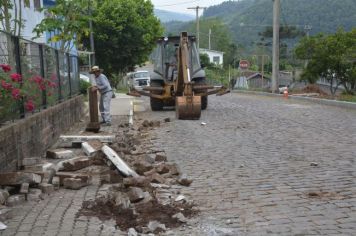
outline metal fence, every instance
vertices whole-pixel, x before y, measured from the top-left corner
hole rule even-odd
[[[16,100],[12,99],[6,99],[0,94],[0,124],[8,121],[12,121],[16,119],[23,118],[30,114],[60,103],[74,96],[79,94],[80,90],[78,56],[60,51],[54,48],[10,35],[0,30],[0,64],[10,65],[12,69],[8,74],[15,73],[22,75],[22,82],[21,86],[30,80],[37,77],[44,78],[45,81],[53,83],[51,88],[47,87],[41,90],[36,90],[25,87],[21,88],[32,95],[35,108],[32,112],[25,109],[25,99]],[[0,80],[2,80],[5,75],[3,72],[0,76]]]

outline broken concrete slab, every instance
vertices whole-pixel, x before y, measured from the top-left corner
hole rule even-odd
[[[94,154],[98,151],[97,150],[93,148],[95,147],[93,147],[87,142],[83,142],[81,145],[83,151],[86,155],[90,157],[94,155],[96,155]]]
[[[22,161],[22,165],[25,166],[31,166],[36,165],[41,163],[41,158],[39,157],[27,157],[29,158],[24,158]]]
[[[129,191],[128,190],[128,195],[130,202],[135,203],[136,203],[140,201],[145,198],[145,195],[142,189],[140,188],[135,187],[131,187]]]
[[[21,194],[14,194],[16,195],[12,195],[7,199],[6,204],[8,206],[12,206],[10,207],[15,206],[21,204],[26,201],[25,195]]]
[[[126,176],[138,176],[138,174],[127,165],[119,156],[115,151],[106,145],[104,145],[101,150],[102,150],[105,155],[105,157],[111,161],[120,172]]]
[[[81,189],[83,187],[88,185],[88,183],[82,179],[78,178],[65,178],[63,181],[63,187],[68,189],[77,190]]]
[[[10,195],[8,191],[4,189],[0,189],[0,205],[4,205],[6,202],[6,201]]]
[[[62,135],[59,137],[59,141],[65,143],[71,142],[72,143],[81,143],[90,141],[94,140],[98,140],[103,143],[113,143],[115,140],[115,136],[113,135]]]
[[[7,172],[5,173],[0,173],[0,185],[21,185],[22,183],[37,184],[41,183],[41,176],[37,174],[32,173],[18,172]]]
[[[73,151],[64,149],[49,149],[48,151],[47,149],[46,157],[50,159],[60,159],[73,158],[74,156],[74,155]]]
[[[60,180],[60,185],[62,186],[64,183],[64,179],[67,178],[81,179],[83,183],[87,183],[85,184],[89,185],[91,181],[91,176],[86,174],[77,173],[69,172],[57,172],[56,175]]]
[[[7,226],[3,223],[0,221],[0,230],[4,230],[7,229]]]
[[[57,169],[61,171],[74,171],[82,169],[87,167],[91,165],[91,162],[89,158],[87,157],[75,157],[70,159],[61,161],[62,162],[57,163]]]

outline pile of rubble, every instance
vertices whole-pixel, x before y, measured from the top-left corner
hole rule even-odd
[[[11,206],[18,204],[26,200],[42,199],[61,187],[76,190],[91,184],[96,184],[100,186],[96,199],[84,202],[81,210],[78,215],[95,216],[101,219],[115,219],[119,230],[128,230],[129,235],[137,235],[137,232],[144,234],[149,233],[158,233],[181,225],[187,222],[187,218],[197,213],[197,209],[190,200],[180,193],[180,189],[184,186],[189,186],[192,181],[180,173],[178,166],[174,163],[168,162],[165,152],[154,147],[150,139],[150,130],[161,125],[160,121],[149,121],[145,120],[137,126],[132,127],[126,124],[120,126],[115,136],[111,135],[93,135],[61,136],[59,144],[56,149],[48,150],[46,159],[36,158],[25,158],[22,163],[23,171],[0,174],[0,204]],[[81,149],[68,150],[62,147],[71,147],[80,145]],[[4,208],[0,208],[0,221],[4,220]],[[168,118],[163,122],[169,122]]]

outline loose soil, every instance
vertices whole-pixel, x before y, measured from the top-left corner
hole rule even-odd
[[[185,204],[181,203],[172,205],[163,205],[159,204],[156,200],[152,200],[152,201],[144,203],[136,203],[134,209],[124,209],[120,206],[121,207],[116,206],[111,202],[104,203],[100,201],[85,201],[82,206],[82,208],[77,215],[82,215],[86,216],[97,217],[101,220],[107,220],[114,219],[118,227],[122,230],[127,230],[130,228],[134,228],[138,231],[141,231],[142,227],[146,227],[150,221],[157,221],[163,224],[169,228],[174,228],[178,227],[183,224],[176,219],[172,218],[172,216],[180,212],[187,218],[189,218],[197,214],[198,210],[192,209],[193,205]]]

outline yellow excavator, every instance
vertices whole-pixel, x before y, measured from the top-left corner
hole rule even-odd
[[[163,110],[164,106],[175,106],[177,119],[190,120],[200,119],[201,111],[206,109],[208,104],[208,96],[213,94],[222,95],[230,92],[223,86],[211,86],[206,83],[205,72],[200,63],[199,54],[196,44],[196,38],[193,36],[188,36],[187,32],[182,32],[180,36],[160,38],[157,42],[157,47],[153,54],[154,67],[154,71],[151,76],[150,86],[143,87],[143,90],[131,90],[129,95],[136,96],[149,96],[151,108],[154,111]]]

